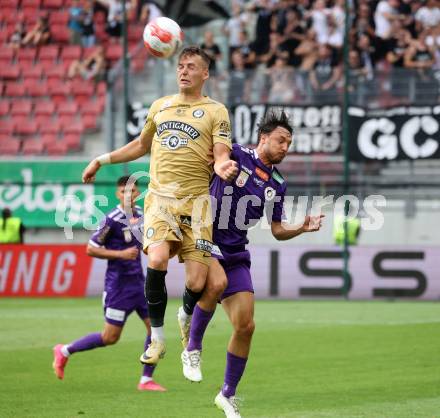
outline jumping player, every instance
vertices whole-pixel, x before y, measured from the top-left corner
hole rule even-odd
[[[138,138],[121,148],[92,161],[83,173],[83,182],[93,181],[96,173],[102,164],[132,161],[151,151],[149,190],[145,200],[145,218],[143,251],[148,254],[148,265],[145,291],[152,328],[152,342],[141,358],[141,363],[156,364],[165,355],[165,340],[163,328],[167,297],[165,281],[169,259],[177,253],[180,261],[185,263],[186,277],[186,286],[183,298],[184,309],[181,313],[179,322],[183,333],[188,327],[193,308],[200,297],[205,286],[212,246],[212,235],[211,212],[209,198],[198,215],[192,216],[197,199],[209,196],[209,181],[213,171],[223,180],[232,180],[237,174],[236,163],[229,158],[231,145],[229,116],[224,105],[202,95],[202,88],[209,75],[209,58],[199,47],[188,47],[181,52],[178,60],[177,75],[179,94],[160,98],[151,105],[144,129]],[[213,155],[215,165],[210,164]]]
[[[115,344],[119,339],[128,316],[135,311],[146,326],[147,334],[145,345],[145,350],[151,342],[151,332],[147,306],[144,296],[144,283],[145,279],[142,268],[140,253],[142,246],[133,233],[142,226],[142,215],[141,208],[135,205],[135,199],[140,195],[136,185],[131,188],[126,187],[130,176],[123,176],[117,182],[117,188],[116,195],[120,203],[116,208],[107,214],[97,231],[92,235],[87,248],[87,252],[90,256],[108,260],[108,264],[105,278],[105,290],[103,296],[105,323],[103,332],[89,334],[69,344],[64,345],[59,344],[54,347],[54,359],[53,366],[56,376],[60,379],[64,379],[64,370],[70,356],[75,353]],[[144,365],[143,372],[138,386],[138,390],[157,391],[166,391],[152,379],[154,365]]]
[[[213,315],[219,299],[233,326],[233,332],[227,349],[225,377],[222,389],[215,399],[215,404],[224,411],[227,417],[241,417],[235,397],[236,388],[245,369],[255,325],[253,320],[254,308],[254,292],[250,272],[250,253],[246,248],[247,240],[247,230],[260,220],[266,206],[266,213],[271,223],[272,234],[278,240],[288,240],[306,232],[316,231],[320,229],[323,215],[306,217],[302,225],[294,226],[284,222],[283,205],[286,188],[286,183],[274,165],[280,163],[284,158],[291,143],[293,130],[285,113],[269,113],[259,125],[257,149],[253,150],[234,144],[231,156],[238,164],[239,173],[233,183],[228,183],[215,175],[210,188],[211,194],[217,203],[213,234],[214,240],[213,259],[209,268],[207,284],[202,297],[195,307],[190,329],[188,345],[182,354],[183,372],[185,377],[192,381],[202,381],[201,364],[202,339],[207,326]]]

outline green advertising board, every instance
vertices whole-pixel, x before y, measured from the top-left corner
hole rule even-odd
[[[115,184],[118,178],[123,175],[136,173],[141,192],[145,191],[148,184],[149,161],[104,166],[98,171],[95,183],[91,184],[81,184],[81,174],[89,161],[33,161],[0,162],[0,208],[9,207],[15,216],[19,216],[27,227],[61,227],[67,225],[74,227],[83,227],[86,222],[92,230],[102,216],[117,205],[117,200],[115,194]],[[142,207],[142,199],[137,202]]]

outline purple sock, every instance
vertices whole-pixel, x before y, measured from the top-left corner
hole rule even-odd
[[[192,316],[190,332],[190,337],[189,342],[187,347],[187,351],[200,350],[202,349],[202,340],[207,327],[210,321],[213,316],[214,312],[208,312],[200,308],[199,305],[196,305]]]
[[[102,347],[105,345],[102,339],[101,333],[92,333],[77,340],[70,344],[69,344],[67,348],[70,354],[83,351],[90,350],[100,347]]]
[[[155,366],[153,365],[149,365],[145,364],[143,368],[143,376],[152,377]],[[147,335],[144,346],[144,351],[147,350],[148,347],[151,342],[151,336],[149,335]]]
[[[222,390],[223,395],[228,398],[235,395],[236,388],[244,372],[246,366],[247,358],[242,358],[237,356],[227,351],[227,358],[225,374],[224,383]]]

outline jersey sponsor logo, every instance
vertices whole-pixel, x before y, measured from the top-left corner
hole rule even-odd
[[[197,118],[201,118],[203,117],[205,112],[201,109],[197,109],[193,111],[193,114],[192,112],[193,117]]]
[[[249,174],[242,170],[236,180],[236,182],[235,182],[238,187],[244,187],[249,177]]]
[[[250,175],[254,172],[253,171],[245,166],[243,164],[241,167],[243,171],[244,171]]]
[[[223,258],[223,254],[221,252],[220,248],[216,245],[214,244],[212,247],[212,249],[211,254],[219,257]]]
[[[146,236],[148,240],[149,239],[154,235],[154,229],[153,227],[149,227],[146,232]]]
[[[190,136],[194,140],[200,136],[200,132],[190,125],[184,122],[180,121],[167,121],[158,125],[157,130],[157,136],[160,136],[163,132],[167,130],[174,131],[180,131],[185,133]]]
[[[213,243],[207,240],[201,239],[197,239],[195,243],[195,247],[198,251],[199,250],[211,253],[212,252],[213,244]]]
[[[284,179],[282,177],[278,172],[274,170],[272,174],[272,176],[276,182],[277,181],[280,184],[284,183]]]
[[[262,187],[264,186],[265,182],[255,177],[253,177],[253,181],[257,186]]]
[[[265,192],[264,190],[265,199],[266,201],[270,201],[273,200],[276,194],[274,189],[271,187],[266,187]]]
[[[105,314],[106,318],[111,319],[117,321],[124,321],[125,317],[125,311],[120,310],[108,307],[106,310]]]
[[[125,242],[128,243],[132,241],[132,234],[130,228],[123,228],[122,230],[124,237]]]
[[[173,134],[167,137],[166,137],[161,141],[161,145],[171,150],[175,150],[181,147],[185,147],[188,143],[188,139],[184,138],[181,137],[176,134]]]
[[[269,174],[260,168],[258,167],[256,167],[255,172],[257,175],[259,177],[266,182],[269,180]]]
[[[231,132],[230,123],[227,121],[221,121],[219,127],[219,136],[221,136],[226,138],[230,138]]]

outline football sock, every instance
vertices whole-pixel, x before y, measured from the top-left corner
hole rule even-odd
[[[195,307],[197,303],[201,297],[203,293],[203,291],[199,292],[195,292],[190,289],[186,286],[183,295],[183,309],[187,315],[192,315]]]
[[[228,398],[235,395],[236,388],[244,372],[246,366],[247,358],[242,358],[235,355],[229,352],[227,352],[226,370],[225,371],[224,384],[222,388],[222,392],[224,396]]]
[[[150,319],[152,327],[162,327],[164,323],[164,317],[167,304],[167,292],[165,282],[165,278],[167,271],[156,270],[148,267],[147,270],[147,275],[145,285],[145,295],[148,306]],[[151,338],[155,339],[153,334]]]
[[[209,323],[215,311],[209,312],[202,309],[196,304],[192,318],[190,330],[190,337],[189,342],[187,347],[187,351],[200,350],[202,349],[202,342],[204,334]]]
[[[101,333],[92,333],[77,340],[70,344],[66,347],[67,351],[71,354],[82,351],[91,350],[96,348],[105,346],[102,337]]]
[[[159,341],[163,342],[165,339],[163,327],[153,327],[152,325],[151,329],[152,335],[151,333],[151,338],[152,340]]]
[[[144,364],[143,369],[142,377],[141,379],[141,383],[145,383],[149,380],[152,380],[153,370],[154,372],[155,367],[154,365],[146,364]],[[146,351],[148,347],[151,342],[151,336],[147,335],[144,346],[144,351]],[[146,380],[142,381],[142,378],[149,378]]]

